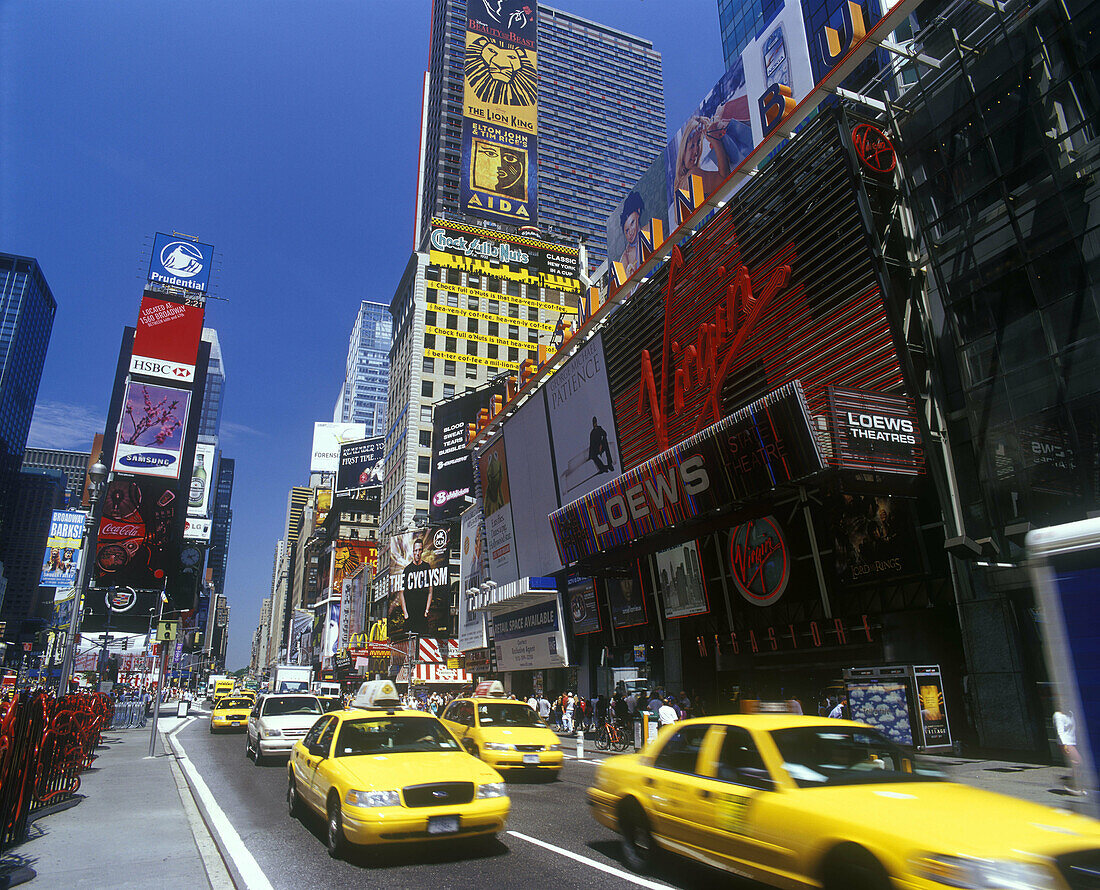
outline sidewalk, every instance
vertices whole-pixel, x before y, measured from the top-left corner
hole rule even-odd
[[[30,886],[78,888],[130,888],[144,890],[151,886],[205,887],[220,890],[234,886],[197,809],[174,756],[165,752],[163,735],[158,739],[155,757],[149,758],[149,728],[106,731],[92,768],[81,774],[80,794],[85,796],[72,808],[39,819],[31,824],[27,840],[10,851],[38,873]],[[159,728],[166,733],[183,721],[162,715]]]

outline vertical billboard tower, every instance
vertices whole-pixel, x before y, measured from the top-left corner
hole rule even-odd
[[[483,0],[470,0],[467,5],[467,25],[465,37],[462,174],[460,200],[462,211],[472,216],[518,225],[537,224],[537,131],[538,103],[537,4],[528,0],[500,0],[490,3]]]

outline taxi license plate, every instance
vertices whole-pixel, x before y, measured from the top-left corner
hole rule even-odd
[[[428,819],[427,831],[429,835],[450,834],[459,832],[459,816],[433,816]]]
[[[232,721],[232,726],[237,727],[241,725],[241,721]]]
[[[528,754],[523,754],[523,764],[538,764],[540,761],[539,755],[536,753],[532,753]]]

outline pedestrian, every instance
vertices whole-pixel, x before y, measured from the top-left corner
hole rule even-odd
[[[692,703],[686,692],[687,691],[681,691],[678,703],[678,709],[682,719],[686,719],[692,717]]]
[[[651,694],[647,706],[648,710],[655,714],[658,713],[663,703],[661,698],[658,694],[657,690],[654,690]]]
[[[562,721],[563,732],[568,733],[573,733],[573,721],[575,706],[573,697],[567,692],[563,696],[563,723]]]
[[[675,723],[678,719],[676,711],[671,698],[666,698],[657,711],[659,726],[666,726]]]
[[[527,704],[533,711],[538,712],[538,698],[533,692],[528,699]]]
[[[842,698],[838,698],[835,704],[830,710],[827,716],[832,719],[848,719],[847,708],[847,702]]]
[[[1081,756],[1077,748],[1075,720],[1073,712],[1063,712],[1059,710],[1054,713],[1053,718],[1054,726],[1064,753],[1070,772],[1064,787],[1067,792],[1073,795],[1081,795],[1086,792],[1077,785],[1077,770],[1082,761]]]
[[[625,697],[624,700],[627,706],[630,715],[633,716],[637,710],[637,700],[632,689]]]

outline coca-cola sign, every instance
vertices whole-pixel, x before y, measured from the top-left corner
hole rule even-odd
[[[95,564],[95,585],[119,590],[125,586],[146,590],[162,589],[178,545],[176,526],[179,501],[174,490],[175,481],[116,475],[110,482],[104,496],[103,511],[99,524]]]
[[[734,585],[743,598],[757,606],[765,606],[776,602],[784,593],[789,582],[791,565],[790,554],[778,522],[773,516],[767,516],[741,524],[733,529],[730,542],[730,559],[731,573]]]

